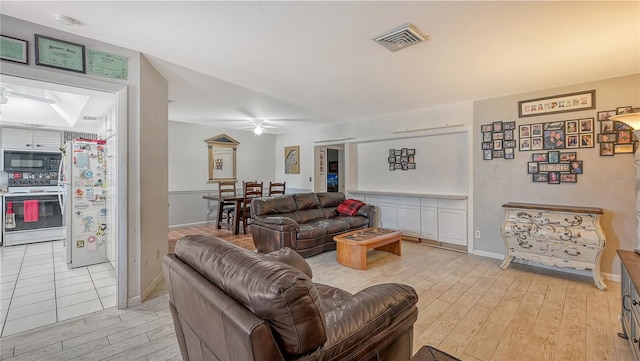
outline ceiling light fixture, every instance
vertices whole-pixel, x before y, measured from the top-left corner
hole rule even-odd
[[[58,24],[68,27],[73,27],[76,22],[73,18],[63,15],[57,15],[55,19]]]
[[[262,125],[256,125],[255,129],[253,131],[255,135],[261,135],[264,131],[264,127],[263,129]]]

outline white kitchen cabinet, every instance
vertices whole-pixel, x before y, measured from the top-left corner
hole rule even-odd
[[[467,244],[467,211],[466,200],[444,199],[438,199],[438,241],[447,243],[466,246]]]
[[[397,222],[398,228],[402,233],[404,235],[414,237],[420,237],[420,199],[416,197],[397,197],[396,201],[397,203]]]
[[[46,130],[21,128],[3,127],[2,132],[2,146],[4,149],[27,150],[59,151],[61,144],[61,132],[54,130]]]
[[[377,210],[379,214],[378,219],[378,227],[389,228],[394,229],[398,229],[397,216],[397,204],[389,202],[389,203],[382,201],[379,199],[378,203]]]

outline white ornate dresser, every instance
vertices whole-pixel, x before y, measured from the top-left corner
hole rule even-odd
[[[600,219],[604,211],[600,208],[520,203],[507,203],[502,206],[505,212],[505,217],[501,231],[503,240],[505,244],[505,258],[500,267],[505,270],[515,257],[542,263],[551,266],[570,267],[581,270],[586,269],[592,270],[593,278],[597,287],[602,290],[606,290],[608,286],[604,282],[600,268],[600,263],[606,242],[606,238],[600,223]]]

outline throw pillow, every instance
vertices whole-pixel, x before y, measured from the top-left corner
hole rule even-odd
[[[355,216],[360,208],[366,204],[358,200],[354,199],[348,199],[344,201],[337,207],[337,211],[340,215],[347,216]]]

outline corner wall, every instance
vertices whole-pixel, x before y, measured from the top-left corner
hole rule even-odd
[[[599,157],[599,143],[593,148],[581,148],[568,150],[577,152],[577,159],[584,162],[584,173],[578,176],[578,184],[551,184],[532,182],[532,175],[527,174],[527,162],[531,160],[533,151],[515,151],[515,160],[500,159],[482,160],[480,125],[498,121],[516,121],[516,125],[596,117],[598,111],[611,110],[627,105],[640,106],[640,73],[628,76],[510,96],[474,102],[473,149],[473,179],[475,192],[474,213],[474,231],[480,231],[482,237],[474,240],[474,247],[477,253],[502,257],[505,253],[500,231],[504,216],[502,204],[509,202],[518,202],[599,207],[604,209],[605,213],[601,220],[607,239],[601,266],[604,273],[619,275],[620,266],[615,249],[633,249],[635,245],[635,175],[632,154],[619,154],[612,157]],[[596,109],[532,117],[518,118],[518,101],[582,91],[596,89]],[[599,134],[600,124],[595,119],[595,135]]]

